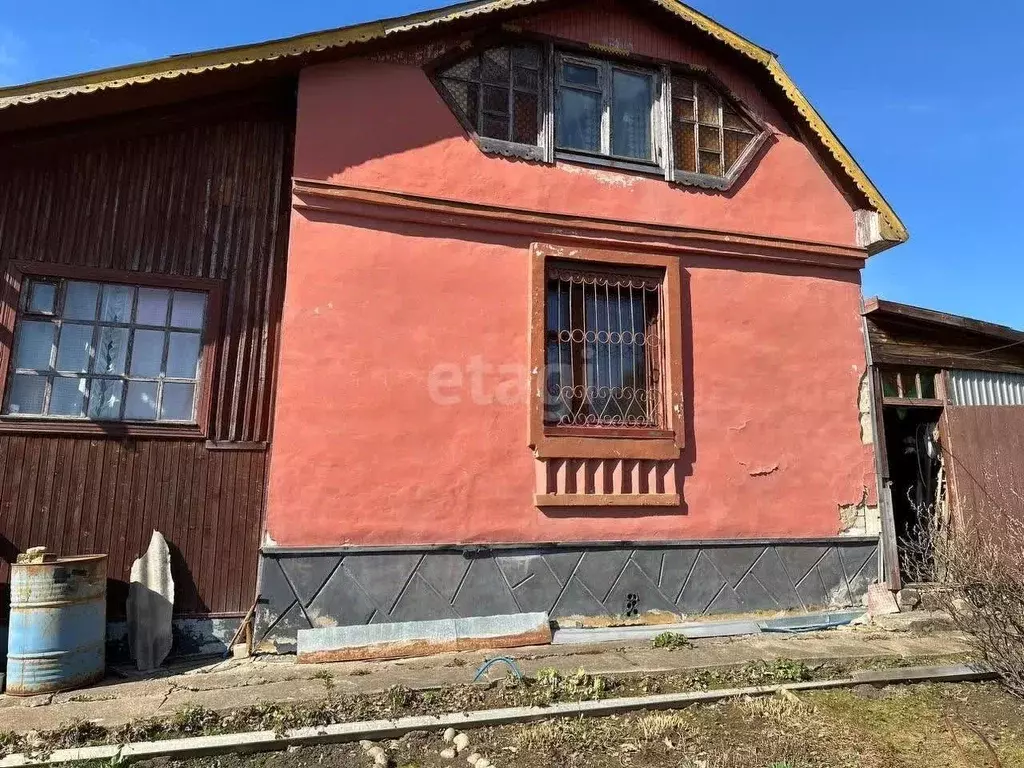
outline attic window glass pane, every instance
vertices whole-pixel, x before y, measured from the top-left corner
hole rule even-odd
[[[652,76],[613,69],[611,124],[612,155],[647,160],[652,158],[651,114],[652,109],[654,84]]]
[[[449,67],[440,73],[440,86],[450,102],[477,134],[483,137],[534,146],[539,144],[541,52],[537,45],[493,48],[472,56]]]
[[[761,130],[736,106],[707,83],[676,75],[672,80],[672,136],[675,167],[678,171],[722,178],[734,172]]]

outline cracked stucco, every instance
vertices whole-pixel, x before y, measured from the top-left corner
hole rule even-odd
[[[878,504],[868,504],[869,492],[866,486],[863,490],[861,498],[856,502],[838,505],[839,519],[839,534],[847,536],[872,536],[879,535],[881,531],[881,522],[880,509]]]

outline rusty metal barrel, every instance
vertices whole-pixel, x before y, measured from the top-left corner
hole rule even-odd
[[[106,554],[53,559],[47,562],[16,563],[11,566],[11,597],[7,662],[7,693],[16,696],[27,696],[62,691],[87,685],[103,678],[105,670],[106,600]]]

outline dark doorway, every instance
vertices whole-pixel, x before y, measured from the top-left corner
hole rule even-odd
[[[921,521],[929,519],[935,508],[938,491],[940,459],[935,430],[943,410],[938,407],[904,407],[887,405],[883,407],[886,447],[895,530],[898,547],[901,580],[905,583],[922,580],[922,567],[926,566],[929,558],[924,550],[920,529]]]

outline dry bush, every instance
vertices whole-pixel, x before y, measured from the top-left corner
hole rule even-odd
[[[956,514],[945,508],[919,507],[917,531],[903,546],[914,581],[935,583],[930,595],[933,604],[950,616],[955,626],[967,635],[974,649],[1001,677],[1008,689],[1017,696],[1024,697],[1024,511],[1006,510],[987,504],[985,510],[964,509],[961,503]]]

